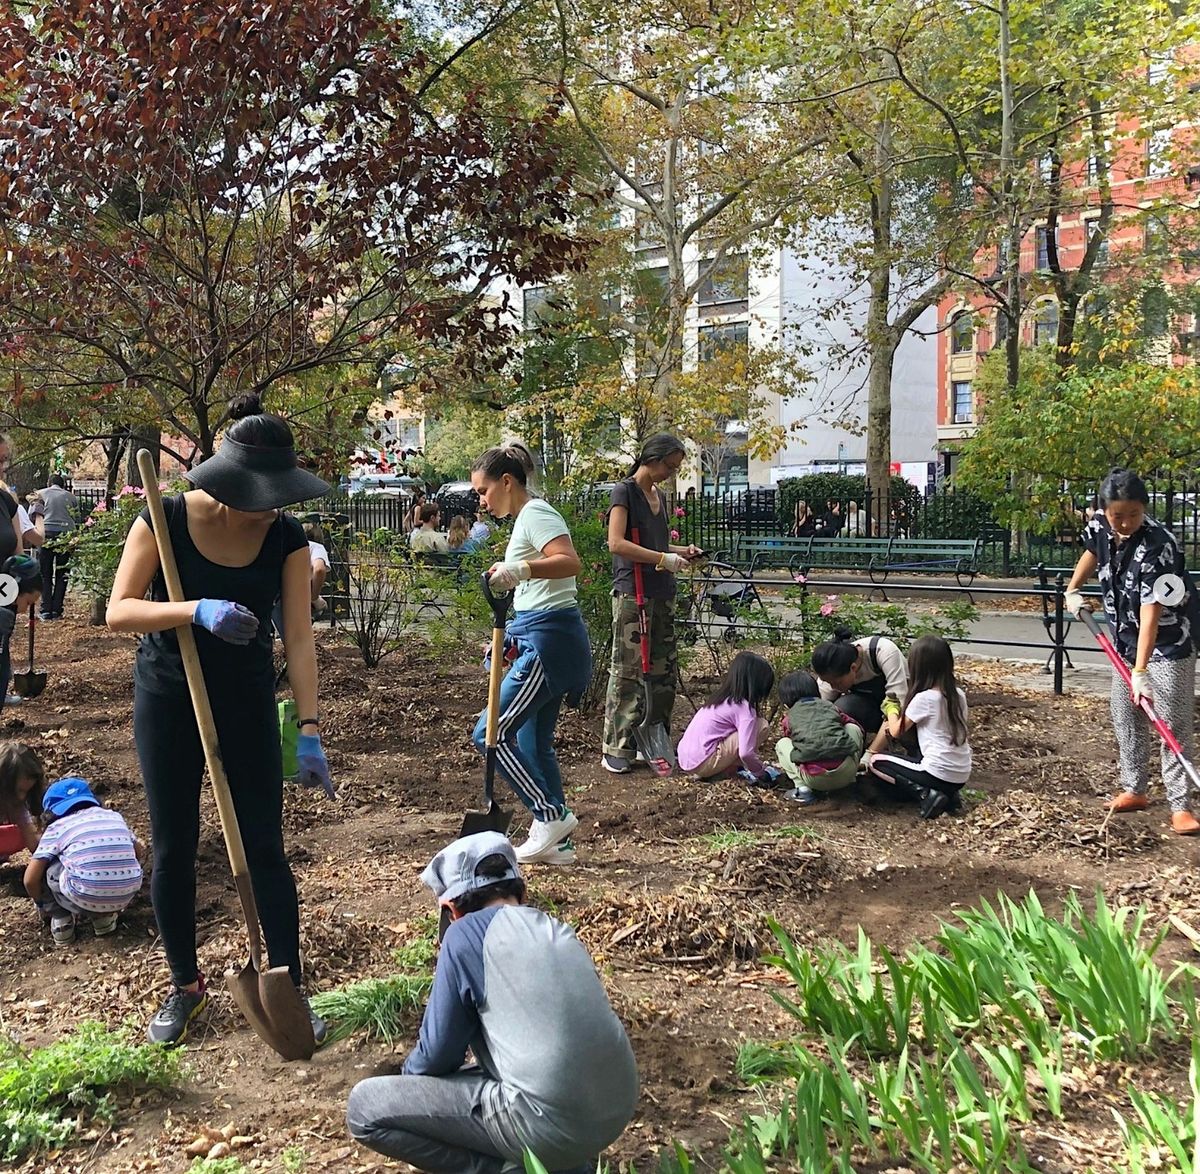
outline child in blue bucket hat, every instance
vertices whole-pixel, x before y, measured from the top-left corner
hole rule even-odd
[[[54,943],[65,946],[75,940],[77,917],[89,917],[97,937],[113,933],[119,916],[142,888],[141,846],[120,814],[101,805],[84,778],[64,776],[50,785],[42,796],[43,818],[47,825],[24,875],[25,889],[44,915],[49,916]]]

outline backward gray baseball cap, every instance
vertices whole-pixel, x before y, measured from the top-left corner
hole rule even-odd
[[[452,901],[468,893],[508,880],[520,879],[520,873],[513,845],[504,835],[494,831],[486,831],[457,839],[439,852],[430,862],[421,875],[421,882],[431,890],[440,902]],[[508,865],[502,874],[477,875],[477,869],[482,860],[494,856],[502,856]]]

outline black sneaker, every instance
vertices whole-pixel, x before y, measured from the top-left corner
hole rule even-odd
[[[190,1023],[207,1005],[207,989],[202,977],[197,991],[189,991],[174,987],[164,1003],[152,1020],[147,1030],[147,1038],[152,1043],[175,1045],[182,1043],[186,1037]]]
[[[936,789],[928,789],[920,805],[920,818],[926,820],[936,819],[950,808],[951,802],[950,798],[946,793]]]
[[[631,770],[629,760],[615,755],[602,754],[602,766],[611,773],[618,774],[628,773]]]
[[[312,1008],[310,1000],[307,996],[302,996],[308,1013],[313,1032],[315,1042],[318,1047],[324,1043],[327,1036],[327,1024]]]

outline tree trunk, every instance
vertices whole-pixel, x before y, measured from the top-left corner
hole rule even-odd
[[[156,470],[160,470],[161,458],[160,447],[161,429],[150,425],[144,425],[130,429],[127,455],[126,484],[137,487],[142,487],[142,481],[137,462],[137,455],[140,449],[145,448],[151,452]]]
[[[890,533],[891,423],[892,408],[891,391],[895,347],[891,339],[872,335],[870,343],[870,362],[868,378],[868,410],[867,483],[868,501],[875,512],[875,533],[882,536]]]
[[[117,490],[117,484],[120,474],[122,462],[128,441],[129,429],[121,429],[113,432],[107,443],[102,445],[106,460],[106,477],[105,500],[107,505],[111,505]]]

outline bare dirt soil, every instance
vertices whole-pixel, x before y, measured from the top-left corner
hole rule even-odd
[[[733,1061],[739,1041],[790,1034],[789,1020],[770,998],[779,977],[761,962],[771,915],[806,943],[830,937],[853,941],[861,924],[874,939],[897,949],[931,934],[956,909],[1003,891],[1020,897],[1032,887],[1053,907],[1072,887],[1148,902],[1155,927],[1175,911],[1192,918],[1200,895],[1195,846],[1170,835],[1161,796],[1149,812],[1105,822],[1100,800],[1111,792],[1116,754],[1104,703],[1088,696],[1056,697],[999,684],[1013,666],[967,670],[976,765],[967,815],[926,823],[864,789],[810,809],[727,782],[708,786],[687,778],[660,781],[643,770],[615,778],[599,768],[599,714],[566,713],[559,727],[559,748],[572,805],[581,819],[575,869],[530,868],[532,899],[574,923],[592,952],[633,1041],[644,1083],[639,1114],[609,1157],[651,1169],[653,1152],[668,1140],[682,1140],[702,1166],[717,1162],[731,1126],[761,1102],[734,1077]],[[298,884],[310,989],[319,990],[392,970],[392,955],[431,908],[417,876],[430,855],[456,833],[463,809],[479,804],[480,763],[468,736],[485,689],[477,664],[449,663],[419,645],[370,673],[328,630],[319,636],[324,737],[340,792],[335,802],[295,787],[288,790],[285,827]],[[365,1171],[396,1168],[351,1144],[342,1121],[346,1097],[355,1080],[397,1068],[411,1040],[393,1050],[355,1038],[322,1050],[310,1063],[282,1065],[240,1021],[221,990],[188,1046],[189,1079],[177,1095],[143,1097],[122,1108],[116,1126],[63,1153],[31,1159],[24,1169],[64,1173],[187,1169],[185,1148],[203,1126],[232,1125],[255,1140],[238,1154],[247,1165],[279,1170],[281,1150],[302,1145],[311,1170]],[[83,1019],[147,1021],[166,990],[167,976],[146,892],[123,916],[117,936],[55,949],[30,903],[11,890],[20,859],[0,870],[0,1018],[29,1047],[49,1042]],[[149,830],[131,733],[133,641],[70,619],[40,628],[39,658],[51,681],[40,700],[0,714],[0,737],[26,739],[45,756],[51,774],[79,773],[147,839]],[[211,800],[207,796],[199,862],[198,918],[201,964],[214,977],[245,957],[240,917]],[[675,722],[682,729],[692,710],[681,698]],[[1173,938],[1166,949],[1181,956],[1187,943]]]

